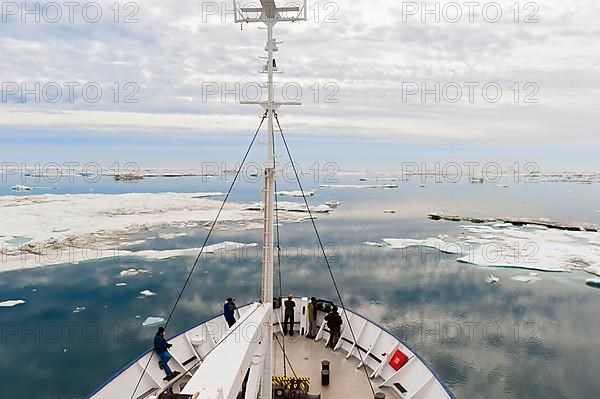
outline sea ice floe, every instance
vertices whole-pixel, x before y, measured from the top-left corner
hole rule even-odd
[[[586,280],[586,285],[596,288],[600,288],[600,279],[598,278],[591,278]]]
[[[299,191],[278,191],[276,194],[280,196],[299,197],[304,197],[304,196],[308,197],[313,196],[315,195],[314,191],[303,191],[305,192]]]
[[[141,269],[135,269],[131,268],[133,269],[129,269],[121,271],[119,275],[121,277],[131,277],[136,276],[142,274],[147,274],[151,272],[149,270]]]
[[[164,260],[184,256],[195,256],[199,254],[202,248],[186,248],[184,249],[160,250],[148,250],[129,252],[126,254],[131,257],[140,258],[150,260]],[[233,251],[248,248],[256,247],[258,243],[243,243],[228,241],[223,242],[206,246],[202,252],[204,254],[208,254],[223,251]],[[123,256],[123,251],[121,251],[121,255]]]
[[[389,184],[367,185],[345,184],[323,184],[319,186],[322,188],[329,188],[352,189],[397,189],[399,186],[396,184]]]
[[[127,286],[127,283],[123,282],[118,282],[120,283],[116,283],[115,286],[118,287],[122,287]]]
[[[529,274],[530,275],[519,275],[510,277],[511,280],[528,283],[534,282],[542,280],[540,277]]]
[[[293,223],[300,223],[309,220],[313,219],[314,220],[318,218],[315,216],[305,216],[300,218],[299,218],[293,221]]]
[[[457,259],[458,262],[472,264],[485,267],[518,268],[544,271],[551,272],[565,272],[570,270],[560,265],[560,262],[546,263],[540,263],[539,260],[529,255],[511,254],[504,254],[511,248],[506,248],[494,247],[496,248],[483,249],[479,248],[472,250],[469,254]]]
[[[355,176],[366,175],[367,173],[367,171],[363,170],[338,170],[336,173],[339,175]]]
[[[221,192],[205,192],[203,193],[196,193],[196,194],[192,196],[192,198],[197,199],[202,198],[217,197],[226,195],[225,193]]]
[[[517,268],[553,272],[562,272],[574,270],[581,270],[600,275],[600,248],[592,243],[600,237],[600,233],[592,232],[572,232],[563,230],[531,228],[530,226],[516,227],[518,226],[495,228],[491,231],[484,229],[478,231],[467,225],[463,227],[478,238],[488,238],[487,233],[495,236],[487,243],[472,246],[463,257],[457,261],[489,267],[502,267]]]
[[[2,237],[0,237],[0,255],[3,259],[1,271],[31,268],[50,265],[81,262],[90,260],[90,242],[94,242],[94,260],[116,256],[114,252],[123,248],[122,243],[142,233],[153,232],[168,226],[198,224],[213,220],[222,202],[206,198],[216,193],[130,193],[126,194],[75,194],[24,196],[0,196],[0,214],[2,214]],[[220,220],[224,222],[238,222],[256,220],[256,213],[244,210],[242,204],[228,203],[223,209]],[[20,245],[7,242],[16,237],[31,237],[31,242]],[[55,253],[60,253],[64,256],[39,256],[36,251],[49,248]]]
[[[158,295],[156,293],[146,289],[147,290],[140,291],[140,295],[144,297],[149,297]]]
[[[162,233],[158,235],[158,238],[165,239],[172,239],[176,238],[183,237],[187,236],[187,233],[183,232],[179,233]]]
[[[522,231],[514,229],[515,230],[507,230],[503,232],[505,236],[506,236],[519,239],[528,239],[532,236],[526,231]]]
[[[600,262],[597,263],[599,264],[586,266],[584,267],[584,271],[589,272],[587,273],[593,274],[597,276],[600,276]]]
[[[146,239],[140,239],[142,240],[125,241],[120,243],[122,247],[131,247],[143,244],[148,240]],[[148,239],[151,239],[149,236]]]
[[[396,238],[387,238],[383,240],[384,244],[375,242],[363,242],[364,245],[388,247],[394,249],[402,249],[414,246],[430,247],[446,253],[463,255],[456,261],[486,267],[516,268],[548,272],[568,272],[574,270],[582,270],[600,277],[600,233],[587,231],[571,231],[524,226],[520,227],[510,224],[497,224],[491,225],[461,225],[462,229],[469,232],[469,235],[462,234],[454,238],[442,235],[437,238],[418,239]],[[539,279],[538,274],[533,272],[525,277],[516,278],[531,282]]]
[[[287,212],[308,212],[306,204],[302,203],[278,201],[277,206],[277,210]],[[331,212],[332,208],[325,204],[321,205],[315,206],[310,206],[310,211],[314,213],[326,213]],[[246,206],[245,209],[247,210],[258,211],[263,210],[264,207],[262,203],[258,202]]]
[[[459,240],[467,244],[470,244],[477,245],[489,243],[491,241],[482,237],[483,238],[479,238],[472,236],[463,236],[459,237]]]
[[[497,236],[492,234],[481,234],[480,238],[483,240],[492,240],[497,238]]]
[[[486,278],[486,282],[492,284],[498,283],[500,279],[501,278],[494,276],[493,274]]]
[[[182,256],[191,256],[196,255],[200,252],[200,248],[188,248],[186,249],[160,250],[152,250],[134,251],[127,254],[131,257],[138,258],[142,258],[148,260],[156,260],[156,261],[169,259]],[[205,251],[205,253],[210,253],[210,251]]]
[[[72,312],[73,313],[80,313],[86,310],[86,307],[84,306],[80,307],[76,307]]]
[[[142,324],[143,327],[156,327],[164,324],[165,320],[164,318],[160,317],[151,316],[146,318]]]
[[[6,301],[0,302],[0,307],[9,308],[7,307],[12,307],[26,303],[26,301],[22,300],[8,300]]]
[[[235,230],[239,230],[237,231],[244,230],[252,230],[261,229],[263,228],[263,224],[262,223],[254,222],[250,222],[248,223],[244,223],[239,225]]]
[[[391,182],[400,181],[401,179],[397,177],[381,177],[377,178],[361,178],[358,180],[362,181],[366,181],[385,182]]]
[[[491,227],[496,228],[508,228],[513,227],[513,224],[509,223],[493,223],[491,226]]]
[[[495,228],[490,225],[484,224],[474,224],[470,225],[460,225],[461,228],[471,231],[477,231],[482,230],[493,231],[494,229]]]
[[[385,247],[386,245],[380,242],[372,242],[367,241],[363,242],[363,245],[379,247]]]
[[[546,226],[542,225],[540,225],[526,224],[521,227],[527,229],[542,230],[546,230],[550,229]]]
[[[324,204],[326,205],[333,209],[338,207],[343,204],[342,203],[342,202],[334,200],[329,200],[331,201],[328,201]]]
[[[247,248],[255,247],[259,244],[255,243],[244,243],[228,241],[223,242],[207,246],[204,248],[210,252],[225,251],[232,251]]]
[[[419,240],[417,239],[395,238],[384,238],[383,241],[388,244],[389,247],[395,249],[404,249],[409,247],[418,246],[432,248],[439,250],[441,252],[452,254],[460,254],[463,252],[457,243],[448,242],[438,238],[428,238]]]

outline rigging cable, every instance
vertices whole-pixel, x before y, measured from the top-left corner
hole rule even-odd
[[[192,266],[174,304],[166,321],[165,325],[165,329],[169,324],[195,269],[203,253],[205,247],[212,233],[225,205],[240,174],[244,164],[254,144],[266,117],[267,117],[267,112],[265,112],[257,129],[249,145],[233,180],[212,224],[201,248]],[[130,399],[134,397],[154,355],[154,351],[153,350],[143,370],[131,395]]]
[[[284,355],[284,360],[287,360],[288,363],[292,372],[293,373],[295,378],[297,378],[297,375],[289,358],[283,349],[282,346],[281,341],[280,343],[279,339],[275,333],[274,336],[278,343],[280,348],[281,348]]]
[[[346,308],[344,304],[328,258],[319,233],[303,189],[302,184],[284,134],[279,121],[277,113],[274,114],[284,145],[301,192],[317,239],[334,286],[338,299],[343,310],[344,315],[352,336],[355,345],[358,345],[358,343],[353,329],[346,311]],[[371,390],[375,397],[375,391],[367,369],[366,364],[361,353],[360,349],[356,349],[358,354]]]

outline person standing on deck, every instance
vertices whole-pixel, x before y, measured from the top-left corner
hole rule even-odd
[[[341,327],[343,322],[341,317],[338,312],[338,308],[334,305],[331,311],[325,318],[325,320],[330,331],[330,338],[326,346],[334,350],[340,338],[341,332]]]
[[[235,315],[235,311],[237,308],[235,304],[234,299],[230,298],[226,298],[228,299],[224,305],[224,316],[227,322],[229,327],[232,327],[236,322]]]
[[[317,299],[312,296],[311,301],[308,305],[308,318],[309,326],[307,335],[307,338],[315,338],[317,334]]]
[[[284,315],[284,320],[283,331],[284,335],[287,335],[289,329],[289,335],[292,336],[294,335],[294,314],[295,302],[293,301],[293,297],[290,293],[287,300],[284,303],[285,308]]]
[[[165,333],[165,327],[159,327],[154,339],[154,350],[160,359],[159,362],[160,369],[164,369],[166,376],[163,380],[168,380],[172,379],[175,375],[180,374],[177,372],[173,373],[168,365],[168,363],[172,356],[167,350],[172,347],[172,343],[170,345],[164,337]]]

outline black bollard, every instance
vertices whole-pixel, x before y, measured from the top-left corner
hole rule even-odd
[[[328,360],[324,360],[321,362],[322,366],[322,370],[325,370],[330,371],[330,362]]]
[[[321,382],[322,386],[328,386],[330,382],[330,374],[329,370],[322,370],[321,373]]]
[[[385,399],[385,397],[386,397],[384,393],[380,392],[379,392],[377,393],[376,393],[374,398],[377,399]]]

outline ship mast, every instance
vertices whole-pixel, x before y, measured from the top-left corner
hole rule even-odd
[[[276,173],[275,166],[274,139],[274,114],[281,105],[301,105],[296,102],[276,102],[274,94],[274,73],[279,72],[275,62],[274,53],[278,50],[277,45],[282,44],[274,39],[274,27],[279,22],[293,22],[306,20],[306,0],[302,6],[278,7],[273,0],[260,0],[262,7],[238,7],[234,0],[235,18],[235,23],[262,23],[266,25],[267,35],[267,41],[265,49],[267,53],[266,62],[262,69],[262,73],[267,73],[266,87],[268,91],[266,100],[254,102],[241,101],[242,104],[257,104],[265,109],[267,116],[267,144],[268,150],[264,173],[263,202],[264,206],[263,253],[261,300],[263,304],[273,304],[273,275],[274,253],[274,236],[273,232],[274,222],[274,192]],[[272,391],[273,364],[272,357],[273,323],[271,314],[265,319],[263,330],[268,339],[264,360],[260,394],[260,399],[272,399]]]

